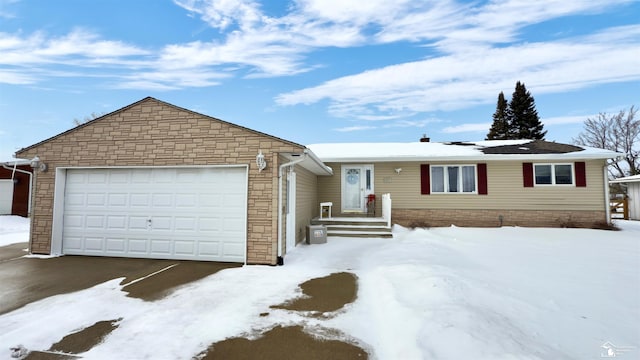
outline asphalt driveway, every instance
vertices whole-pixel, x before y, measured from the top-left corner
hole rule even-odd
[[[205,277],[223,269],[241,266],[240,264],[208,262],[143,259],[76,256],[66,256],[54,258],[24,258],[27,243],[20,243],[0,248],[0,310],[0,315],[9,312],[30,303],[50,296],[73,292],[85,289],[115,278],[124,278],[121,284],[126,284],[123,290],[131,296],[151,301],[161,298],[177,287]]]

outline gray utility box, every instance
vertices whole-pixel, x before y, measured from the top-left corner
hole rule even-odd
[[[326,226],[322,225],[308,225],[306,232],[306,244],[321,244],[327,242],[327,233]]]

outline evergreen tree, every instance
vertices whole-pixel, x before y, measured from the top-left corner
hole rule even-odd
[[[511,114],[510,128],[511,132],[510,139],[536,139],[543,140],[547,132],[543,130],[543,125],[540,121],[535,105],[535,100],[527,90],[524,84],[518,81],[511,99],[509,106]]]
[[[486,140],[501,140],[510,139],[510,132],[509,134],[510,126],[510,120],[511,116],[509,107],[503,92],[500,92],[498,98],[496,109],[493,115],[493,122],[488,134],[487,133]]]

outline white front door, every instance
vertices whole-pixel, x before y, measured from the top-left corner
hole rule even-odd
[[[342,212],[363,213],[366,211],[366,196],[373,193],[373,165],[342,165]]]

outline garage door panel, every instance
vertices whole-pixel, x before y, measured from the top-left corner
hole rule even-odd
[[[104,238],[102,237],[85,237],[84,240],[84,250],[88,252],[103,252],[104,250]]]
[[[110,193],[108,196],[108,203],[107,203],[110,208],[119,207],[125,207],[129,204],[127,204],[128,197],[126,193]]]
[[[148,217],[146,216],[130,216],[129,219],[129,225],[128,230],[134,230],[147,231],[148,229]]]
[[[148,245],[149,241],[147,239],[137,238],[128,238],[127,241],[129,246],[128,251],[128,253],[135,254],[146,254],[148,251]]]
[[[88,193],[86,197],[86,205],[89,207],[106,207],[106,198],[105,194],[101,193]]]
[[[171,255],[172,253],[172,241],[168,240],[160,239],[153,239],[150,241],[151,247],[151,253],[155,255]]]
[[[238,257],[243,255],[244,253],[244,249],[242,244],[233,244],[225,243],[223,246],[223,254],[226,256],[234,256]]]
[[[192,232],[196,231],[197,227],[197,218],[195,217],[176,217],[175,222],[175,230],[178,231],[183,232],[188,231]]]
[[[118,169],[67,169],[63,232],[63,252],[69,254],[83,254],[113,256],[120,256],[243,262],[246,246],[246,168],[190,168]]]
[[[108,216],[107,217],[107,228],[110,230],[125,230],[126,228],[127,221],[127,217],[123,215],[110,215]]]
[[[126,242],[125,238],[116,238],[110,237],[112,238],[106,238],[105,243],[106,251],[110,253],[119,254],[125,254],[127,249],[126,246],[127,242]]]
[[[209,241],[205,242],[200,242],[199,245],[199,255],[211,257],[214,256],[216,257],[220,255],[220,245],[219,241]]]
[[[113,169],[109,171],[109,183],[112,184],[125,184],[129,183],[130,179],[130,172],[126,170],[119,170]]]
[[[87,179],[87,183],[92,184],[105,184],[107,183],[108,175],[108,170],[96,170],[89,173]]]
[[[69,208],[73,206],[79,206],[84,207],[85,203],[85,194],[83,193],[67,193],[65,199],[65,205],[68,209]]]
[[[84,226],[84,216],[80,215],[77,215],[65,214],[64,219],[65,228],[68,230],[78,229],[82,229]]]
[[[198,199],[196,195],[192,194],[178,194],[176,197],[176,207],[185,208],[196,208],[198,203]]]
[[[180,255],[185,255],[194,256],[196,255],[195,250],[195,242],[191,241],[175,241],[174,246],[174,248],[175,254]]]

